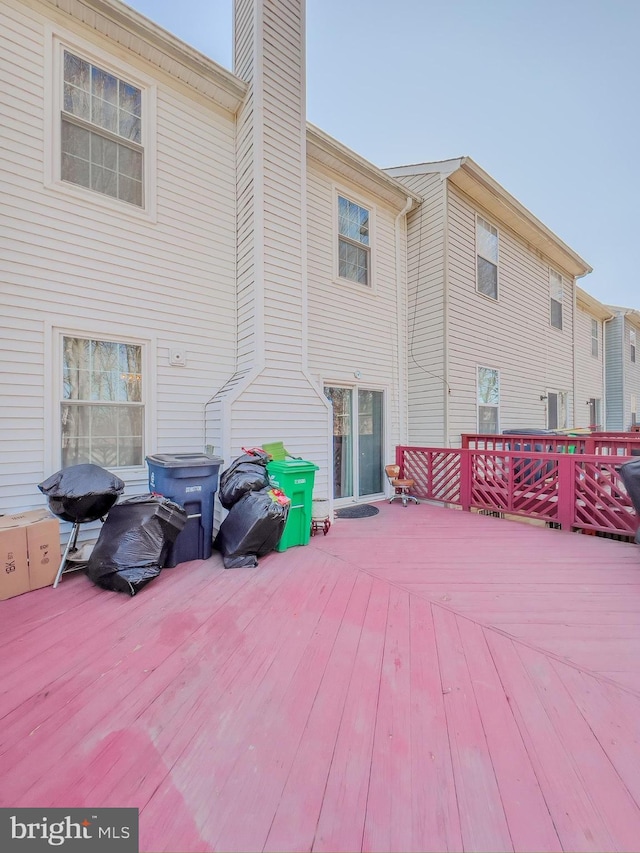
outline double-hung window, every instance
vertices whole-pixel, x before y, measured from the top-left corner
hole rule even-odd
[[[591,318],[591,350],[592,356],[597,358],[599,355],[599,324],[598,320]]]
[[[62,467],[83,463],[92,463],[110,468],[144,466],[144,431],[145,411],[143,385],[143,348],[141,344],[85,337],[64,335],[62,342],[62,382],[60,408],[62,443]]]
[[[630,330],[629,338],[630,342],[630,361],[635,364],[636,361],[636,333],[634,330]]]
[[[477,370],[477,405],[478,433],[498,434],[499,429],[500,378],[498,369],[479,366]]]
[[[550,320],[551,326],[559,330],[563,329],[563,281],[562,276],[553,270],[549,270],[550,297]]]
[[[499,245],[497,229],[481,217],[477,215],[476,224],[477,279],[476,286],[478,292],[493,299],[498,300],[498,257]]]
[[[339,194],[338,199],[338,277],[371,287],[370,211]]]
[[[60,179],[64,182],[80,186],[140,208],[144,207],[144,156],[143,139],[142,90],[135,85],[69,50],[63,50],[63,93],[61,109]]]

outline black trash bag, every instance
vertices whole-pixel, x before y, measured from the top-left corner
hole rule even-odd
[[[230,510],[233,505],[248,492],[261,490],[268,487],[269,481],[266,466],[270,459],[268,454],[256,450],[255,454],[246,453],[234,460],[226,470],[220,476],[218,495],[220,502],[224,508]]]
[[[106,515],[125,488],[125,483],[118,477],[100,466],[88,463],[71,466],[60,470],[38,485],[39,489],[47,498],[50,511],[63,520],[74,523],[82,523],[94,521]]]
[[[620,465],[619,472],[622,480],[633,505],[637,515],[640,516],[640,458]],[[635,535],[635,540],[636,544],[640,544],[640,528],[638,528]]]
[[[213,546],[222,553],[225,568],[252,567],[257,565],[257,558],[263,556],[276,548],[282,536],[289,509],[289,501],[285,498],[286,503],[280,503],[274,490],[263,489],[259,491],[250,491],[234,504],[223,521]]]
[[[102,528],[97,542],[89,558],[86,573],[95,584],[105,589],[124,592],[133,596],[158,575],[165,564],[169,549],[187,522],[187,514],[183,507],[167,498],[150,494],[133,497],[123,501],[112,508]]]

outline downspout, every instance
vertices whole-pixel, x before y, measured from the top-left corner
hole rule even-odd
[[[407,197],[406,204],[395,219],[396,289],[397,347],[398,369],[398,435],[400,444],[406,444],[408,431],[407,426],[406,395],[405,390],[408,375],[407,358],[405,350],[405,342],[407,337],[408,321],[408,309],[407,300],[402,297],[407,289],[403,284],[402,269],[401,236],[401,220],[406,216],[413,205],[412,197]],[[400,306],[404,306],[404,310],[400,311]]]

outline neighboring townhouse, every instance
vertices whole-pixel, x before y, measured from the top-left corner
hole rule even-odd
[[[603,430],[605,426],[605,333],[609,321],[613,316],[612,311],[578,286],[576,292],[575,361],[575,400],[574,427],[587,427],[593,430]]]
[[[617,306],[607,306],[613,317],[607,321],[605,338],[606,346],[605,358],[606,384],[606,427],[608,431],[627,431],[638,424],[638,402],[640,398],[640,359],[637,348],[637,343],[640,336],[640,311]]]
[[[231,74],[116,0],[6,0],[0,9],[2,240],[0,366],[3,396],[0,513],[28,508],[42,502],[36,484],[62,466],[90,460],[114,470],[126,481],[128,494],[147,490],[146,454],[210,450],[228,462],[245,447],[276,440],[319,465],[316,493],[325,496],[347,501],[384,494],[383,465],[392,459],[395,445],[406,441],[406,211],[420,203],[420,196],[305,122],[303,0],[236,0],[235,73]]]
[[[592,271],[588,264],[556,236],[470,158],[466,157],[385,170],[424,198],[423,204],[409,215],[408,283],[409,287],[408,352],[409,388],[409,443],[420,445],[459,446],[461,433],[492,432],[518,428],[562,428],[574,425],[576,395],[574,356],[576,279]]]

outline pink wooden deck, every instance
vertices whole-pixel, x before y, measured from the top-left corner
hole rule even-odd
[[[134,599],[98,590],[82,575],[67,576],[57,590],[46,589],[0,604],[0,806],[134,806],[140,809],[142,851],[446,851],[637,851],[640,847],[640,547],[424,505],[382,504],[376,518],[336,522],[327,537],[315,536],[309,546],[267,556],[255,570],[223,570],[218,557],[169,570]]]

